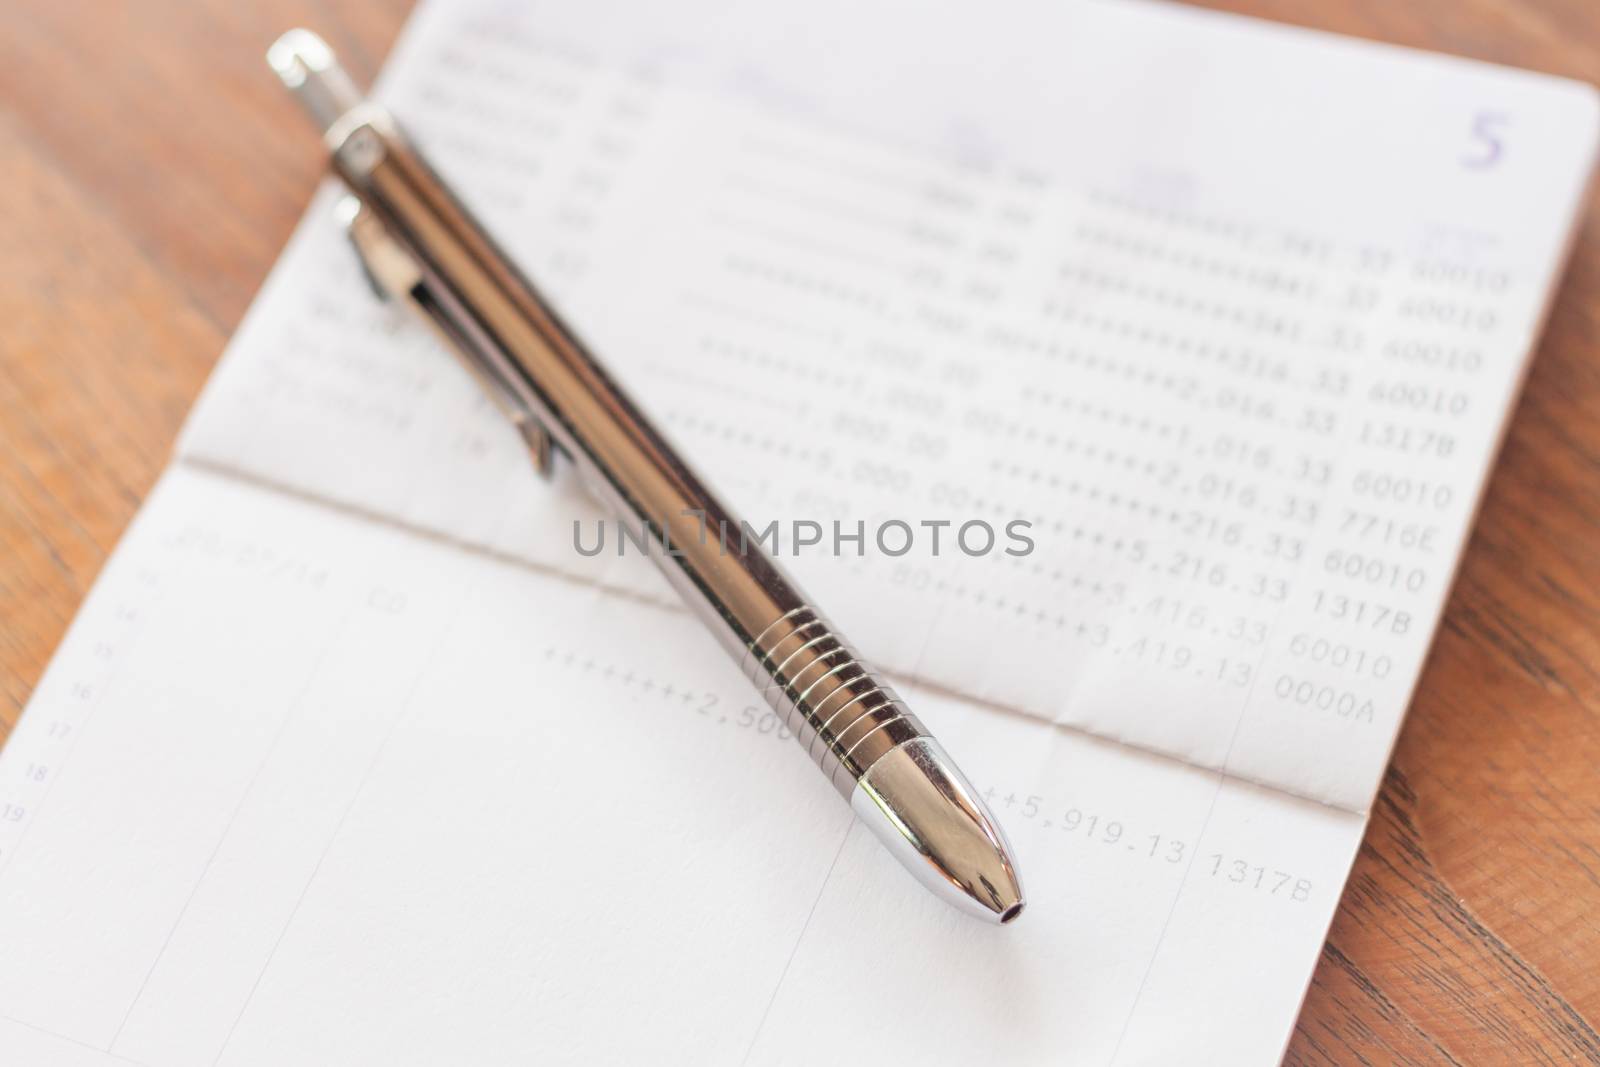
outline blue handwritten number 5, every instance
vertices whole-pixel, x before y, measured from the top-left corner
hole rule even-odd
[[[1509,124],[1509,116],[1495,112],[1479,112],[1474,117],[1471,128],[1472,147],[1461,159],[1462,164],[1471,169],[1488,169],[1496,165],[1503,156],[1505,148],[1503,137],[1504,128]]]

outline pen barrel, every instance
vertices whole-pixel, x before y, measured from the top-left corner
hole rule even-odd
[[[699,477],[429,168],[381,109],[366,105],[351,111],[326,132],[335,168],[416,268],[401,284],[509,412],[528,412],[558,451],[570,458],[584,484],[656,563],[783,719],[797,740],[847,799],[862,776],[883,756],[926,732],[891,689],[812,606],[761,544]]]

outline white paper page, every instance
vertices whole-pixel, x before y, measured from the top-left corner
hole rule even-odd
[[[166,476],[106,568],[0,761],[0,806],[27,814],[0,827],[0,1061],[36,1065],[568,1063],[816,1063],[845,1049],[876,1062],[1267,1063],[1280,1053],[1362,829],[1361,818],[1038,722],[915,691],[920,709],[1005,816],[1030,888],[1027,925],[1005,930],[970,921],[921,891],[852,819],[706,634],[665,610],[180,466]]]
[[[802,582],[875,662],[958,693],[1358,811],[1366,811],[1409,700],[1558,267],[1596,146],[1595,94],[1576,83],[1162,6],[1009,0],[999,5],[707,3],[426,6],[387,69],[384,92],[438,163],[670,433],[758,529],[772,519],[865,524],[866,556],[805,553],[791,562]],[[311,212],[202,402],[182,448],[189,457],[566,572],[660,592],[653,572],[576,552],[572,519],[595,516],[574,492],[530,489],[522,445],[424,330],[373,306],[322,198]],[[1031,556],[952,552],[955,528],[979,519],[1002,531],[1014,518],[1031,521]],[[888,520],[951,522],[937,559],[925,530],[908,556],[879,552],[870,533]]]

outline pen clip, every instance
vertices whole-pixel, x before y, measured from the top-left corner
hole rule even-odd
[[[449,294],[436,291],[429,283],[428,275],[408,249],[392,236],[384,222],[354,195],[342,197],[336,211],[356,252],[367,280],[380,299],[403,301],[430,323],[467,370],[475,377],[498,409],[513,423],[528,445],[536,469],[547,478],[552,475],[555,450],[551,436],[505,378],[489,352],[489,343],[468,323]]]

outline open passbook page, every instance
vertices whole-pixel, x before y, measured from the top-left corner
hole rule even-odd
[[[980,927],[920,891],[852,817],[637,551],[586,551],[600,518],[573,485],[535,481],[523,443],[423,329],[372,299],[320,193],[191,418],[174,464],[105,570],[0,762],[0,1053],[41,1064],[569,1062],[810,1063],[844,1051],[885,1062],[1253,1063],[1281,1055],[1426,650],[1560,265],[1596,150],[1596,97],[1573,83],[1162,6],[1009,0],[969,14],[952,5],[697,3],[675,5],[424,3],[388,65],[379,95],[622,380],[756,528],[776,527],[785,563],[956,754],[1009,830],[1031,903],[1014,929]],[[1030,551],[971,551],[954,534],[976,519],[1000,532],[1021,521]]]

